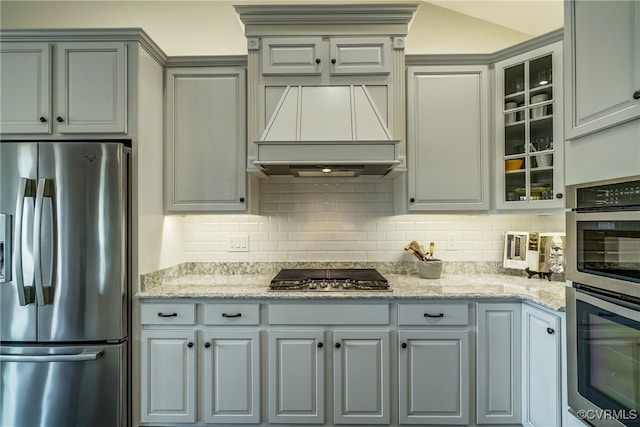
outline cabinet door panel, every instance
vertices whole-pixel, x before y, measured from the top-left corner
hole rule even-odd
[[[19,43],[5,42],[0,47],[0,89],[2,93],[0,100],[0,131],[5,134],[38,133],[50,133],[52,129],[51,110],[51,48],[49,43]]]
[[[57,86],[58,90],[56,114],[57,128],[60,133],[126,133],[126,48],[123,42],[80,43],[60,43],[57,47],[58,62],[57,67]]]
[[[640,116],[640,99],[634,99],[633,94],[640,89],[640,18],[640,4],[636,1],[566,1],[565,22],[568,50],[571,54],[566,56],[567,70],[567,99],[567,116],[565,132],[567,139],[572,139]],[[609,24],[610,30],[602,32],[592,30]]]
[[[322,424],[324,420],[324,344],[324,334],[323,330],[290,331],[283,330],[281,331],[270,331],[268,337],[268,347],[269,369],[268,378],[269,384],[268,411],[269,423],[288,423],[297,424],[318,423]]]
[[[523,311],[523,319],[524,373],[523,377],[524,385],[524,424],[531,426],[542,426],[561,425],[561,411],[560,398],[561,390],[560,333],[560,319],[556,316],[524,304]]]
[[[477,340],[478,344],[477,359],[477,424],[519,424],[521,420],[521,343],[519,337],[521,332],[520,304],[478,304]]]
[[[390,367],[389,354],[389,331],[337,331],[333,333],[334,343],[334,423],[339,424],[388,424],[390,419],[389,371]]]
[[[262,62],[262,71],[264,75],[275,74],[320,74],[322,67],[322,39],[318,37],[308,37],[306,38],[267,38],[263,39]]]
[[[159,331],[155,330],[146,330],[141,333],[142,346],[141,409],[141,421],[146,422],[194,423],[196,419],[195,405],[196,397],[195,371],[196,367],[196,332],[187,330],[182,331],[172,330]]]
[[[469,348],[469,333],[453,331],[401,331],[398,336],[399,340],[399,415],[401,424],[467,425],[469,421],[469,401],[470,397],[469,380],[470,371]]]
[[[487,68],[483,66],[467,67],[410,67],[408,73],[408,160],[409,164],[408,181],[409,211],[438,210],[484,210],[489,208],[488,107],[488,91]]]
[[[378,73],[385,74],[390,72],[390,64],[391,42],[390,38],[331,38],[330,43],[331,74],[337,75],[342,74],[374,74]]]
[[[167,212],[204,211],[241,211],[246,209],[246,163],[245,151],[246,147],[245,70],[238,68],[221,68],[183,68],[167,70],[167,126],[165,203]]]
[[[204,420],[208,423],[258,423],[260,419],[260,379],[259,331],[239,331],[213,331],[205,333],[205,345],[203,362],[204,366]]]

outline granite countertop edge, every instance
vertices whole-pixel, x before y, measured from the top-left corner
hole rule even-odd
[[[391,301],[441,299],[468,299],[472,300],[521,301],[531,302],[555,311],[565,311],[565,282],[505,274],[445,274],[439,279],[425,279],[416,274],[409,273],[399,274],[385,274],[393,291],[355,291],[341,292],[319,291],[268,291],[268,286],[273,275],[269,274],[204,274],[186,272],[156,283],[135,294],[135,298],[143,301],[175,299],[222,300],[260,300],[265,302],[286,301],[384,300]]]

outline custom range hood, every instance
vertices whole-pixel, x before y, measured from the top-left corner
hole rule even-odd
[[[364,85],[348,85],[316,86],[292,85],[285,88],[260,139],[256,142],[256,155],[253,164],[268,175],[291,175],[303,177],[331,176],[340,177],[350,177],[362,175],[385,175],[400,163],[398,156],[398,141],[393,138],[375,104],[371,94]]]

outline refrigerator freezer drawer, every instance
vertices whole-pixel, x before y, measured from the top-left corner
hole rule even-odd
[[[128,418],[127,373],[127,342],[115,345],[73,346],[0,346],[0,369],[1,377],[0,400],[0,427],[26,426],[105,427],[126,427]]]

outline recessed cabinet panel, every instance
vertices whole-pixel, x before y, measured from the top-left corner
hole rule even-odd
[[[379,73],[384,74],[390,72],[390,65],[391,39],[387,38],[332,38],[330,41],[330,50],[331,74],[366,74]]]
[[[519,424],[521,420],[521,343],[520,339],[521,323],[521,313],[520,304],[482,303],[477,305],[477,383],[476,387],[477,405],[477,424]]]
[[[315,423],[323,424],[324,417],[324,332],[320,330],[287,330],[277,331],[273,330],[268,333],[268,348],[269,367],[268,376],[268,417],[270,423],[302,424]]]
[[[2,90],[2,96],[0,96],[0,124],[1,132],[6,134],[21,133],[50,133],[52,124],[51,117],[51,102],[50,98],[51,90],[51,45],[47,43],[21,43],[3,42],[0,48],[0,86]]]
[[[430,66],[426,67],[410,67],[408,73],[408,181],[409,211],[442,210],[484,210],[489,208],[489,154],[488,85],[487,68],[483,66],[459,66],[455,67]]]
[[[126,51],[125,44],[121,42],[94,43],[58,43],[57,84],[59,91],[56,118],[60,133],[126,133]]]
[[[246,145],[245,74],[244,68],[177,68],[167,70],[167,89],[166,186],[166,208],[167,212],[238,211],[246,210],[246,180],[245,149]]]
[[[389,424],[390,416],[390,389],[389,385],[390,377],[389,331],[341,331],[335,331],[333,335],[334,349],[334,423],[339,424]]]
[[[260,419],[260,354],[259,331],[233,330],[218,330],[205,332],[204,340],[205,344],[203,355],[204,391],[204,420],[208,423],[258,423]]]
[[[565,9],[565,41],[571,54],[566,57],[567,75],[567,104],[566,113],[567,117],[565,132],[567,139],[572,139],[636,118],[640,117],[640,4],[636,1],[567,1]],[[604,25],[608,26],[607,31],[593,31]]]
[[[322,39],[318,37],[310,37],[306,38],[264,38],[262,41],[263,45],[262,54],[262,73],[266,75],[273,74],[319,74],[322,69]]]
[[[191,423],[196,422],[196,385],[195,380],[197,347],[195,347],[196,335],[195,330],[146,330],[141,332],[142,349],[141,354],[143,368],[141,378],[141,405],[142,409],[141,418],[142,422]]]
[[[399,414],[400,424],[465,425],[469,423],[470,388],[469,331],[400,331],[398,335],[399,345]]]

